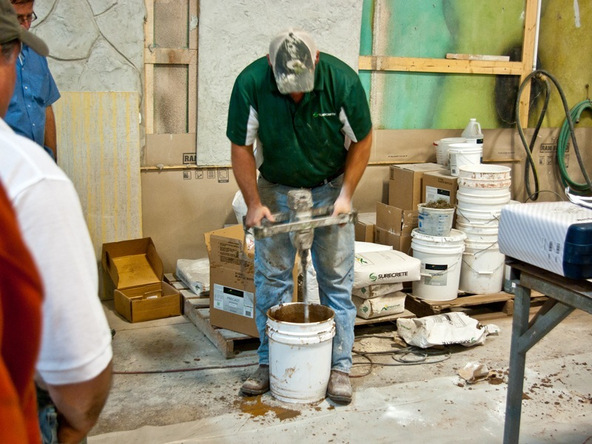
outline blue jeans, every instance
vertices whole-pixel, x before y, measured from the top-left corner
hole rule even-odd
[[[334,310],[335,316],[336,333],[333,340],[332,369],[349,373],[352,365],[352,350],[354,339],[354,326],[356,314],[356,308],[351,299],[354,263],[354,228],[352,223],[342,226],[336,225],[317,228],[314,233],[311,255],[317,277],[320,303]],[[270,308],[281,303],[291,303],[294,285],[292,274],[296,251],[290,240],[289,234],[279,234],[255,241],[255,268],[254,279],[256,294],[255,319],[260,338],[258,352],[260,364],[269,364],[269,348],[266,334],[267,312]],[[270,208],[272,213],[289,212],[287,196],[292,187],[270,183],[260,176],[258,183],[259,191],[262,203]],[[314,208],[333,205],[341,190],[343,175],[326,184],[311,189]]]
[[[47,391],[37,386],[37,396],[38,416],[42,441],[42,444],[58,444],[58,415],[57,410]],[[87,441],[85,437],[80,444],[86,444]]]

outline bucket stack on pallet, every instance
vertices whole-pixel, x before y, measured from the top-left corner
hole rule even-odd
[[[470,294],[491,294],[500,292],[503,286],[505,257],[499,250],[498,239],[499,216],[503,207],[511,202],[511,171],[509,167],[497,165],[474,164],[459,166],[455,230],[452,227],[452,215],[445,214],[442,210],[431,208],[424,203],[419,205],[419,225],[412,233],[412,244],[413,256],[421,260],[421,279],[413,284],[412,294],[421,299],[432,301],[450,301],[458,296],[459,291]]]
[[[495,293],[501,291],[503,285],[505,256],[499,251],[498,238],[499,217],[504,206],[510,203],[511,195],[511,171],[509,167],[497,165],[488,165],[480,164],[460,166],[459,171],[457,201],[457,215],[456,228],[466,234],[465,248],[459,286],[460,290],[468,293],[485,294]]]
[[[445,301],[455,299],[458,295],[459,283],[462,260],[462,255],[464,248],[465,233],[452,228],[454,213],[454,206],[445,209],[438,208],[437,201],[433,207],[428,204],[423,203],[419,205],[418,228],[413,229],[411,246],[413,251],[413,257],[421,260],[420,280],[412,282],[412,291],[413,295],[423,299],[430,300]]]

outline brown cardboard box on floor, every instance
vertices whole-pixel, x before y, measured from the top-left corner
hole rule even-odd
[[[437,171],[442,169],[441,165],[433,163],[420,163],[418,164],[413,164],[391,165],[390,170],[389,191],[388,204],[404,210],[417,210],[417,205],[421,203],[422,193],[422,178],[426,172]]]
[[[210,325],[223,328],[255,337],[259,337],[255,321],[255,305],[256,299],[254,283],[254,244],[245,245],[245,233],[242,225],[234,225],[229,227],[204,233],[205,241],[210,261]],[[296,260],[293,276],[295,284],[294,289],[293,301],[297,300],[297,262]]]
[[[115,311],[131,322],[137,322],[181,315],[181,300],[179,291],[163,281],[164,276],[162,262],[150,237],[103,244],[102,249],[102,266],[104,273],[104,291],[113,293]],[[111,297],[109,293],[104,297]]]

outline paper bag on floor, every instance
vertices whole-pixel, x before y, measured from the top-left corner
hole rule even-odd
[[[466,346],[471,346],[485,343],[486,336],[499,333],[499,328],[493,324],[483,325],[476,320],[461,312],[451,312],[451,313],[408,319],[405,318],[397,319],[397,332],[407,344],[423,348],[428,348],[432,346],[439,345],[460,344]]]

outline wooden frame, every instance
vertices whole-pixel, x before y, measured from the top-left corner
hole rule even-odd
[[[520,84],[534,69],[534,61],[536,49],[537,31],[539,16],[539,0],[525,0],[525,9],[523,47],[521,62],[477,60],[469,60],[401,57],[377,56],[359,56],[359,71],[388,71],[444,73],[506,75],[520,75]],[[529,105],[528,100],[530,96],[530,85],[526,85],[520,104],[520,122],[528,122]]]
[[[156,48],[154,40],[155,17],[154,10],[154,5],[157,0],[145,0],[146,10],[146,17],[144,29],[145,37],[144,60],[144,75],[145,79],[144,90],[144,117],[146,134],[154,134],[154,65],[186,65],[189,71],[187,96],[188,100],[187,133],[195,133],[197,129],[197,71],[198,49],[198,28],[197,23],[193,24],[190,19],[198,17],[198,0],[187,0],[189,5],[188,42],[189,48]]]

